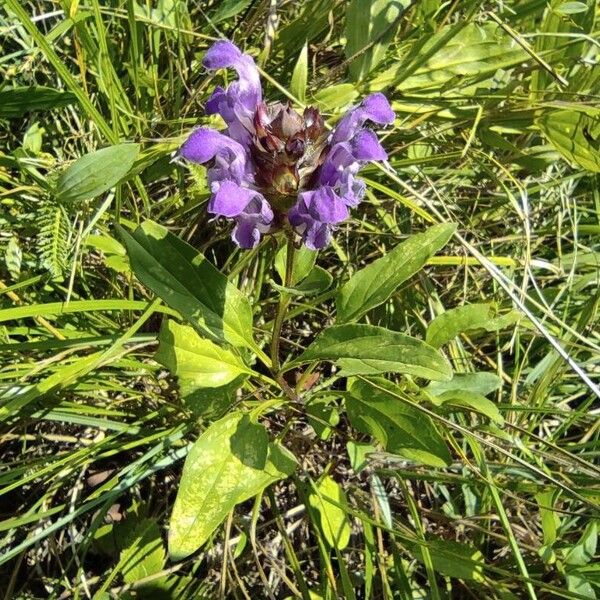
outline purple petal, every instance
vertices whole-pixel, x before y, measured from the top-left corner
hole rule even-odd
[[[232,239],[240,248],[247,249],[251,249],[257,246],[260,240],[261,234],[256,225],[255,221],[249,218],[239,218],[232,232]]]
[[[340,183],[339,188],[339,194],[347,205],[351,207],[356,207],[361,201],[364,196],[366,186],[363,180],[354,176],[351,172],[347,172]]]
[[[183,145],[180,151],[181,155],[188,160],[202,164],[211,160],[219,154],[223,155],[231,153],[245,157],[245,150],[239,143],[225,135],[212,129],[206,128],[198,128],[191,134]]]
[[[244,213],[256,220],[257,226],[261,232],[266,233],[269,229],[274,218],[274,214],[269,203],[260,193],[256,192],[248,205],[244,211]]]
[[[334,186],[338,181],[345,170],[349,169],[353,171],[358,171],[359,166],[355,159],[351,145],[344,142],[335,145],[329,152],[321,169],[319,177],[319,182],[324,185]]]
[[[331,187],[327,186],[323,186],[314,191],[305,192],[301,194],[301,198],[306,209],[306,215],[310,216],[313,220],[328,224],[333,224],[341,222],[347,219],[349,215],[348,207],[341,198],[337,195]]]
[[[180,151],[181,156],[193,162],[202,164],[214,159],[215,163],[208,171],[208,178],[209,184],[227,179],[232,179],[239,183],[243,181],[252,182],[251,164],[247,159],[246,150],[240,143],[221,133],[207,128],[198,128],[191,134],[183,145]]]
[[[205,114],[210,115],[220,113],[226,122],[235,117],[235,115],[232,108],[228,111],[227,95],[225,89],[220,86],[217,86],[209,99],[205,104]]]
[[[242,213],[236,217],[236,225],[232,233],[232,238],[236,244],[242,248],[254,248],[258,243],[262,234],[268,232],[274,217],[273,212],[269,204],[263,196],[255,191],[251,200]]]
[[[363,99],[362,103],[362,107],[367,119],[381,125],[393,123],[395,115],[387,99],[384,94],[378,92],[370,95]]]
[[[246,208],[255,195],[261,195],[254,191],[240,186],[236,183],[227,179],[215,185],[215,192],[209,201],[208,210],[210,213],[230,218],[240,215]]]
[[[214,43],[204,56],[203,65],[208,69],[231,68],[235,69],[239,77],[238,81],[230,84],[227,90],[217,89],[209,101],[207,108],[210,115],[218,111],[229,124],[233,119],[233,115],[237,112],[245,113],[249,116],[255,112],[257,104],[262,100],[262,94],[259,73],[254,61],[249,55],[244,54],[232,43],[227,40],[221,40]]]
[[[376,135],[373,131],[366,129],[361,129],[354,137],[352,141],[353,154],[356,159],[367,161],[380,161],[387,160],[387,154],[381,145]]]
[[[331,238],[331,226],[315,222],[311,226],[306,229],[303,236],[303,240],[307,248],[314,250],[319,250],[327,246]]]
[[[392,123],[395,116],[387,99],[383,94],[378,92],[368,96],[363,100],[361,104],[352,109],[341,119],[333,133],[332,138],[332,144],[336,144],[341,142],[350,140],[366,121],[371,121],[380,125]]]

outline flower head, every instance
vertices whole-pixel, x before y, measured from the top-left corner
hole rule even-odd
[[[320,249],[327,245],[336,226],[348,218],[350,209],[358,205],[364,194],[365,184],[356,174],[366,162],[387,160],[387,155],[374,132],[365,126],[369,122],[384,126],[393,122],[394,114],[385,96],[380,93],[371,94],[344,115],[332,133],[328,133],[318,109],[308,106],[301,115],[288,103],[267,103],[263,101],[258,70],[252,58],[244,54],[231,42],[222,40],[213,44],[204,57],[203,64],[208,69],[233,68],[239,77],[226,88],[217,87],[206,104],[206,114],[220,114],[228,127],[223,133],[206,128],[195,129],[179,151],[186,160],[209,165],[207,176],[212,195],[208,207],[208,212],[236,221],[231,238],[242,248],[255,248],[263,234],[289,225],[298,233],[309,248]]]

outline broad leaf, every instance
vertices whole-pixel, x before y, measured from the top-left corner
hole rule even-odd
[[[483,571],[484,563],[484,557],[480,551],[468,545],[450,540],[436,539],[431,540],[427,540],[427,544],[432,564],[434,570],[444,575],[460,579],[467,580],[484,581]],[[413,548],[413,553],[416,559],[423,562],[423,554],[420,546],[416,545]]]
[[[461,333],[482,331],[498,331],[515,323],[520,317],[519,312],[513,311],[500,315],[495,305],[491,303],[487,304],[470,304],[451,309],[437,316],[428,327],[426,337],[427,343],[438,348],[452,340]]]
[[[346,445],[348,456],[352,469],[357,473],[363,470],[369,463],[369,454],[376,452],[376,448],[372,444],[356,442],[349,440]]]
[[[390,67],[372,79],[368,84],[369,91],[388,89],[394,89],[398,92],[416,93],[438,97],[448,90],[450,96],[459,90],[464,94],[468,93],[469,85],[474,92],[476,86],[484,89],[498,85],[494,77],[499,69],[508,69],[519,66],[530,58],[526,51],[500,27],[490,22],[482,24],[458,22],[441,28],[430,36],[422,36],[420,41],[404,56],[392,62]]]
[[[537,121],[537,125],[545,136],[567,161],[574,163],[591,172],[600,173],[600,110],[591,108],[585,109],[574,107],[567,110],[552,111],[544,113]]]
[[[216,24],[225,20],[231,19],[247,9],[250,4],[251,0],[224,0],[217,4],[218,8],[211,17],[211,21]]]
[[[315,360],[330,360],[341,366],[345,375],[369,375],[390,372],[404,373],[433,380],[449,380],[452,375],[451,366],[441,353],[424,342],[401,333],[375,326],[359,324],[345,324],[331,327],[323,331],[299,358],[288,365],[289,366]]]
[[[430,257],[444,247],[456,229],[455,224],[440,224],[429,228],[424,232],[412,236],[402,243],[398,245],[385,256],[376,260],[353,275],[349,281],[341,287],[336,298],[337,320],[341,322],[346,322],[358,319],[369,310],[385,302],[401,284],[419,271]]]
[[[161,226],[151,221],[146,221],[131,235],[120,227],[120,234],[127,248],[132,268],[139,280],[185,318],[197,329],[219,342],[227,342],[235,346],[255,347],[252,336],[252,312],[248,299],[213,265],[199,252]]]
[[[317,523],[320,531],[329,547],[341,550],[347,547],[350,539],[351,529],[347,514],[343,508],[347,503],[343,489],[328,475],[315,484],[315,489],[311,489],[308,499],[308,505],[318,514]]]
[[[123,577],[126,583],[132,583],[160,572],[163,568],[166,557],[166,554],[157,522],[153,519],[145,518],[138,521],[132,535],[131,543],[121,553],[120,557]]]
[[[597,521],[590,521],[578,542],[565,551],[565,561],[568,565],[579,566],[585,565],[594,560],[596,552],[598,537],[598,526]]]
[[[207,339],[200,337],[192,327],[181,325],[172,320],[166,320],[162,325],[159,337],[159,348],[154,358],[169,369],[173,375],[178,378],[182,394],[186,395],[192,393],[200,388],[216,388],[226,385],[242,375],[252,373],[251,369],[245,366],[237,355]]]
[[[290,91],[300,102],[304,102],[306,98],[306,92],[308,73],[308,47],[306,42],[301,51],[293,71],[290,86]]]
[[[437,467],[447,466],[452,460],[446,445],[429,416],[424,414],[417,409],[403,402],[392,394],[398,393],[398,387],[386,380],[378,378],[373,380],[377,387],[364,380],[353,380],[349,388],[350,394],[346,400],[346,405],[348,417],[353,427],[376,438],[383,446],[387,452],[400,455],[414,461]],[[386,388],[390,393],[379,388]]]
[[[431,401],[438,406],[446,406],[451,405],[457,407],[465,407],[481,413],[500,425],[505,422],[497,407],[494,403],[486,398],[482,395],[474,392],[456,390],[452,390],[443,393],[437,396],[431,396]]]
[[[328,440],[332,431],[332,427],[338,425],[340,418],[338,408],[334,401],[334,397],[325,397],[312,398],[310,402],[306,404],[306,409],[307,421],[321,440]]]
[[[139,153],[139,144],[126,143],[108,147],[88,154],[78,159],[59,176],[56,191],[57,196],[65,203],[74,203],[91,199],[105,192],[116,185],[131,169]]]
[[[316,265],[303,280],[294,287],[289,288],[273,283],[274,288],[286,293],[299,296],[308,296],[322,293],[330,287],[333,281],[332,275],[328,271]]]
[[[283,447],[270,442],[265,427],[252,422],[249,416],[238,413],[232,413],[211,425],[194,444],[186,459],[170,522],[169,533],[169,553],[172,559],[179,560],[193,553],[205,543],[234,506],[256,495],[270,484],[291,474],[296,466],[295,460]]]
[[[479,373],[455,373],[451,380],[443,382],[432,382],[424,389],[428,392],[434,395],[440,395],[449,391],[464,391],[472,393],[477,393],[485,396],[499,389],[502,385],[502,379],[493,373],[487,372],[481,372]]]
[[[538,504],[543,535],[543,541],[545,546],[552,546],[557,538],[557,531],[561,524],[560,513],[554,510],[555,496],[555,490],[552,489],[539,492],[535,495],[535,499]]]
[[[351,77],[355,82],[363,79],[382,60],[389,45],[393,39],[399,22],[400,13],[411,3],[406,0],[351,0],[347,6],[345,33],[346,39],[345,54],[347,59],[355,57],[350,64],[349,69]]]
[[[41,86],[35,86],[31,87],[22,87],[8,88],[0,91],[0,117],[11,118],[23,117],[26,113],[33,111],[47,111],[56,108],[60,108],[71,104],[76,101],[76,97],[72,93]]]
[[[307,277],[312,270],[315,264],[318,252],[308,249],[303,245],[294,251],[291,284],[293,287]],[[285,282],[287,253],[288,246],[284,245],[277,253],[275,257],[274,265],[282,284]]]

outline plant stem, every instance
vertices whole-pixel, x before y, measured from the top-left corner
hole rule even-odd
[[[274,323],[270,349],[272,365],[272,370],[277,380],[281,366],[279,359],[279,344],[281,335],[281,331],[286,312],[290,301],[290,296],[287,292],[281,291],[280,298]],[[295,249],[292,235],[289,235],[287,244],[286,259],[286,265],[284,283],[285,288],[290,288],[293,280],[293,265]]]

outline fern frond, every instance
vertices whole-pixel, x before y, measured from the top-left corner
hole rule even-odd
[[[62,280],[66,269],[69,250],[69,244],[72,226],[66,209],[60,204],[53,202],[46,202],[38,214],[38,254],[41,265],[49,271],[53,279]]]

